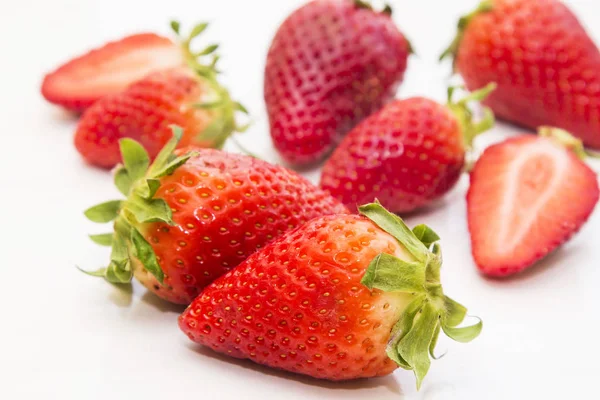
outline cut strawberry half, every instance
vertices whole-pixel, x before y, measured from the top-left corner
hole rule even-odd
[[[540,129],[541,136],[524,136],[511,139],[489,147],[477,162],[471,174],[471,183],[467,197],[469,229],[471,234],[472,252],[478,268],[486,275],[502,277],[522,271],[554,250],[576,233],[589,217],[598,201],[599,191],[596,175],[578,156],[583,154],[582,144],[559,129]],[[564,143],[571,144],[571,150],[565,148]]]
[[[50,102],[61,106],[72,111],[81,112],[102,97],[122,91],[127,86],[154,71],[174,67],[185,65],[185,57],[181,47],[169,39],[150,33],[143,33],[126,37],[118,41],[112,42],[74,59],[45,76],[41,90],[43,96]]]

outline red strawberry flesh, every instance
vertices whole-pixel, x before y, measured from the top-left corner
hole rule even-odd
[[[167,38],[150,33],[144,33],[129,36],[121,40],[109,43],[77,58],[65,64],[45,77],[42,86],[42,93],[47,100],[65,107],[74,111],[82,111],[99,99],[107,95],[120,92],[132,83],[142,78],[149,73],[161,69],[181,66],[185,63],[181,47],[177,45]]]
[[[550,139],[527,136],[515,138],[488,148],[476,164],[471,174],[471,186],[468,193],[468,217],[472,240],[472,250],[476,262],[482,272],[492,276],[507,276],[523,270],[548,254],[571,237],[588,218],[598,200],[599,193],[596,175],[576,155]]]

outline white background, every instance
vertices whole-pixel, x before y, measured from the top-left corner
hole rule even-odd
[[[2,149],[0,161],[0,262],[2,274],[0,289],[0,399],[177,399],[181,398],[256,399],[476,399],[557,399],[594,398],[597,394],[600,352],[598,347],[600,263],[597,255],[600,233],[600,212],[596,212],[582,231],[570,243],[529,272],[509,281],[486,280],[477,273],[470,256],[465,213],[466,175],[437,209],[409,217],[409,223],[425,222],[434,227],[443,238],[445,257],[443,276],[446,292],[485,320],[482,336],[468,346],[442,340],[438,351],[449,351],[441,361],[435,361],[421,391],[416,393],[413,375],[401,370],[386,378],[340,384],[321,382],[265,369],[247,362],[233,361],[191,345],[175,324],[180,309],[161,302],[136,285],[132,294],[123,293],[99,280],[82,275],[74,267],[99,268],[107,259],[109,252],[90,243],[85,234],[104,230],[86,221],[81,213],[87,206],[117,196],[108,173],[84,165],[72,144],[76,119],[44,102],[38,91],[44,73],[82,51],[125,34],[147,30],[168,33],[168,19],[181,18],[184,27],[205,19],[214,23],[205,38],[220,42],[225,82],[253,114],[254,126],[239,140],[267,160],[278,161],[270,143],[262,97],[262,75],[266,51],[278,25],[302,0],[89,1],[75,0],[0,0],[0,145]],[[412,57],[399,97],[421,94],[443,101],[449,74],[449,64],[438,65],[435,59],[452,37],[458,16],[473,8],[478,0],[394,0],[394,19],[412,42],[419,56]],[[596,0],[571,0],[570,5],[600,43],[600,7]],[[477,141],[477,149],[519,130],[501,124],[490,135]],[[318,181],[318,170],[306,174]]]

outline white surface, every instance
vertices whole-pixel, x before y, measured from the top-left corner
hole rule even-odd
[[[76,120],[41,100],[39,86],[43,73],[85,49],[127,33],[150,30],[167,33],[168,18],[180,17],[185,26],[202,19],[214,22],[206,36],[221,43],[226,83],[254,115],[254,127],[239,140],[268,160],[277,161],[270,144],[262,98],[262,72],[268,44],[279,23],[302,0],[200,0],[159,2],[112,0],[89,2],[77,0],[1,1],[0,32],[2,63],[0,78],[0,106],[2,151],[0,183],[2,217],[0,249],[2,268],[0,351],[0,399],[163,399],[196,398],[285,400],[314,398],[329,399],[556,399],[595,398],[599,370],[598,309],[600,212],[596,212],[580,234],[536,268],[511,281],[489,281],[478,275],[471,259],[465,216],[466,177],[436,210],[410,217],[409,223],[425,222],[434,227],[442,237],[446,257],[442,275],[447,292],[485,320],[482,336],[468,346],[442,340],[438,351],[449,350],[443,360],[435,361],[421,391],[417,393],[411,372],[399,370],[388,378],[342,384],[315,381],[224,358],[192,345],[175,325],[179,309],[160,302],[136,285],[131,296],[75,270],[75,264],[88,268],[100,267],[108,259],[107,251],[92,244],[85,235],[103,229],[86,221],[81,212],[88,206],[117,195],[108,173],[88,167],[81,161],[71,142]],[[412,58],[400,96],[419,94],[443,100],[450,66],[437,66],[436,57],[452,37],[457,16],[474,7],[478,0],[394,0],[395,18],[420,55]],[[574,0],[569,2],[600,43],[600,7],[595,0]],[[477,142],[478,148],[517,130],[504,126]],[[317,171],[307,175],[317,181]]]

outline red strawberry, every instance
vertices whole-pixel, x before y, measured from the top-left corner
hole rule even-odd
[[[580,229],[592,212],[599,198],[599,189],[596,175],[578,156],[583,155],[583,144],[561,130],[544,128],[540,130],[542,137],[524,136],[513,138],[489,147],[479,159],[471,173],[471,185],[467,196],[469,228],[471,233],[472,251],[476,264],[484,274],[498,277],[511,275],[526,269],[561,245]],[[574,152],[565,148],[559,141],[568,143]]]
[[[150,33],[144,33],[129,36],[117,41],[109,43],[88,53],[74,59],[45,76],[41,89],[42,95],[50,102],[76,112],[82,111],[99,99],[107,95],[117,93],[149,73],[161,69],[185,65],[185,59],[181,47],[167,38]]]
[[[446,54],[455,53],[455,68],[463,76],[468,88],[472,89],[495,81],[499,88],[485,101],[499,117],[533,129],[548,124],[566,129],[583,140],[586,145],[600,149],[600,52],[571,11],[558,0],[490,0],[483,2],[475,12],[463,18],[459,24],[459,34]]]
[[[440,278],[441,252],[437,235],[423,224],[411,231],[397,216],[391,214],[378,204],[370,204],[360,208],[362,215],[340,215],[320,217],[287,234],[250,257],[236,268],[208,286],[179,318],[180,328],[194,341],[234,357],[247,358],[261,364],[323,379],[342,380],[387,375],[399,366],[415,372],[418,387],[429,368],[440,328],[450,337],[462,342],[470,341],[478,335],[482,327],[481,322],[469,327],[457,328],[466,315],[466,309],[443,294]]]
[[[493,126],[493,115],[488,109],[483,120],[475,125],[472,120],[472,114],[467,105],[469,100],[482,100],[495,88],[492,84],[455,103],[451,101],[453,90],[449,90],[449,100],[446,106],[428,99],[419,97],[395,101],[362,122],[348,134],[325,165],[322,173],[321,186],[351,209],[377,198],[387,208],[394,212],[408,212],[427,205],[449,191],[456,184],[465,164],[465,154],[475,136]]]
[[[393,98],[406,68],[410,45],[394,24],[390,16],[392,10],[388,7],[382,12],[375,12],[365,1],[349,0],[316,0],[305,5],[289,16],[279,29],[272,43],[267,59],[265,75],[265,98],[269,116],[272,137],[276,148],[288,162],[296,164],[308,164],[321,159],[355,124]]]
[[[121,138],[128,137],[140,142],[153,158],[172,136],[170,126],[174,124],[183,127],[185,133],[180,145],[194,144],[203,147],[221,147],[227,138],[233,131],[242,129],[236,125],[234,115],[236,111],[245,111],[241,105],[231,100],[228,92],[217,81],[214,65],[206,66],[200,65],[197,61],[190,59],[190,66],[163,70],[153,73],[134,83],[122,92],[104,97],[87,110],[80,121],[75,138],[76,148],[88,162],[101,167],[110,168],[120,162],[119,142]],[[190,39],[183,41],[189,44]]]
[[[129,282],[133,275],[150,290],[162,298],[175,303],[189,304],[208,283],[231,269],[267,243],[312,218],[327,214],[348,212],[340,203],[293,172],[248,156],[235,155],[212,149],[179,150],[171,154],[178,142],[176,138],[170,141],[150,167],[148,156],[140,144],[127,138],[120,142],[125,164],[116,170],[115,183],[127,199],[104,203],[85,212],[94,223],[114,221],[114,233],[92,237],[98,242],[113,244],[110,266],[93,274],[107,277],[108,281],[122,283]]]

